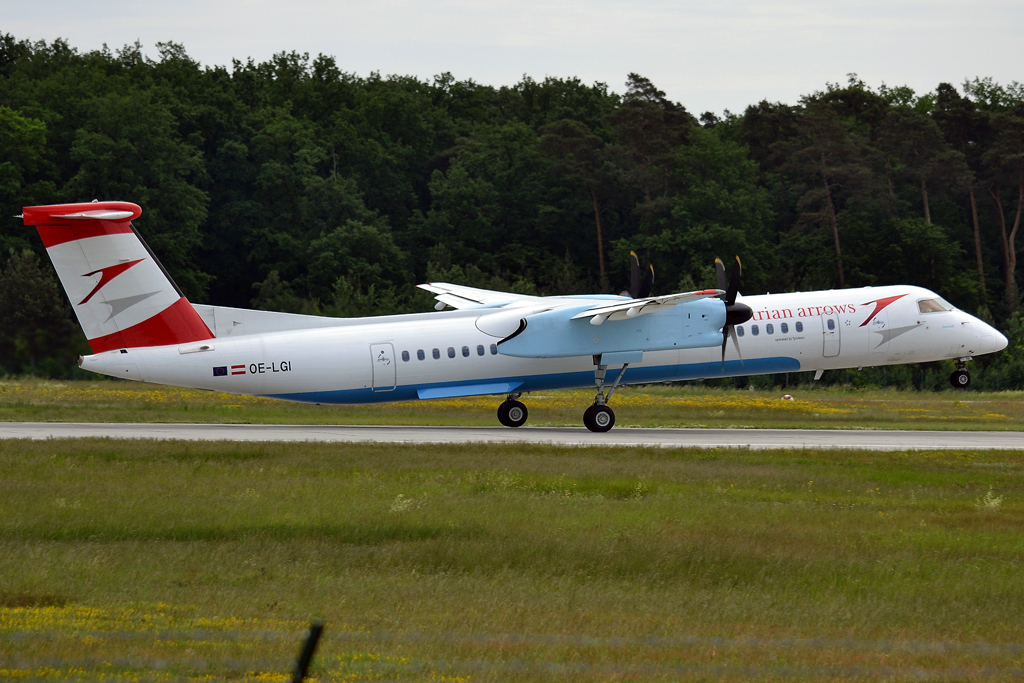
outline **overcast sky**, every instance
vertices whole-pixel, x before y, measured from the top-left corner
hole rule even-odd
[[[375,0],[257,0],[245,3],[226,0],[0,0],[0,31],[35,40],[62,37],[83,52],[105,44],[115,49],[139,39],[148,55],[156,57],[155,42],[169,40],[184,44],[190,55],[205,65],[230,64],[232,58],[264,60],[280,50],[334,55],[343,70],[365,75],[372,71],[429,78],[447,70],[457,78],[495,85],[512,85],[526,73],[535,79],[576,76],[588,83],[600,81],[621,93],[627,72],[641,73],[694,113],[738,111],[762,99],[795,103],[799,97],[856,73],[870,85],[909,85],[921,93],[944,81],[959,85],[967,77],[990,76],[1003,83],[1024,79],[1024,2],[1020,0],[903,0],[789,1],[601,0]]]

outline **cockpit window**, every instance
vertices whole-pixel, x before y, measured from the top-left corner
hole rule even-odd
[[[941,297],[933,299],[927,299],[918,301],[919,311],[922,313],[941,312],[953,310],[953,307]]]

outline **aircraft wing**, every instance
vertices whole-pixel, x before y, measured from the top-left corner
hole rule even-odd
[[[589,318],[592,325],[599,325],[608,320],[621,320],[651,313],[680,304],[707,298],[725,295],[725,290],[709,289],[640,299],[636,299],[595,306],[580,312],[573,316],[572,320]]]
[[[540,297],[488,290],[445,283],[418,284],[417,287],[435,294],[434,298],[440,302],[457,309],[487,307],[496,307],[516,302],[539,301]]]

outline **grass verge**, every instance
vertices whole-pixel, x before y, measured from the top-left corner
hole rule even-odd
[[[843,680],[853,678],[988,680],[1021,677],[1024,539],[1024,453],[906,452],[558,448],[547,446],[442,446],[200,443],[54,440],[0,442],[0,678],[283,680],[309,620],[322,619],[329,625],[314,672],[319,680],[705,680],[710,678]]]
[[[675,386],[626,387],[616,392],[612,401],[619,427],[812,428],[1004,430],[1024,430],[1024,392],[977,393],[942,392],[782,389],[771,393]],[[443,400],[355,406],[320,406],[195,390],[127,382],[57,382],[38,380],[4,380],[0,382],[0,421],[127,422],[430,425],[497,425],[495,413],[501,397],[487,396]],[[593,401],[593,391],[534,392],[523,399],[529,408],[531,425],[580,426],[584,409]],[[795,400],[781,399],[787,390]]]

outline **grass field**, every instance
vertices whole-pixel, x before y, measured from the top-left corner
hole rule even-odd
[[[285,680],[304,630],[314,618],[328,625],[313,672],[319,681],[902,680],[1009,680],[1024,677],[1024,453],[986,453],[577,448],[529,446],[421,446],[203,443],[54,440],[0,442],[0,678],[56,680]]]
[[[981,393],[896,391],[852,391],[794,388],[755,392],[680,386],[650,386],[619,389],[612,399],[619,427],[636,426],[904,429],[1024,430],[1024,392]],[[336,424],[498,425],[494,414],[501,397],[487,396],[458,399],[359,406],[320,406],[128,382],[55,382],[36,380],[0,380],[0,421],[145,422]],[[593,391],[536,392],[523,399],[530,409],[530,425],[580,426],[584,409],[593,401]],[[787,392],[795,397],[794,402],[780,399]]]

